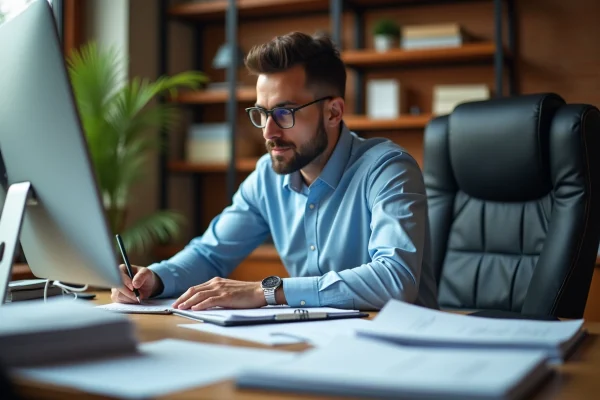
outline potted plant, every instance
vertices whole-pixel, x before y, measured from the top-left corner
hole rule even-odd
[[[374,36],[374,46],[376,50],[380,52],[384,52],[394,47],[398,47],[398,45],[400,34],[400,28],[398,24],[394,21],[386,19],[378,21],[375,25],[373,30]]]
[[[170,103],[149,104],[159,96],[173,94],[178,88],[195,88],[208,80],[204,74],[194,71],[181,73],[170,77],[160,77],[154,82],[137,77],[128,80],[123,78],[123,64],[116,48],[101,49],[92,41],[71,53],[67,60],[69,74],[98,183],[110,227],[114,234],[120,233],[127,250],[145,252],[159,242],[165,242],[178,235],[183,220],[182,216],[170,210],[158,211],[136,221],[128,221],[128,207],[130,203],[132,186],[145,178],[148,170],[146,164],[150,149],[159,147],[158,130],[171,128],[178,118],[178,108]]]

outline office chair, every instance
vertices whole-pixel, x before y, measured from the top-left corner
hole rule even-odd
[[[568,104],[558,95],[550,93],[518,96],[466,103],[457,106],[451,114],[432,119],[426,128],[424,138],[424,176],[428,199],[432,241],[432,260],[438,282],[440,308],[470,310],[476,315],[522,318],[556,319],[560,317],[581,318],[585,308],[600,238],[600,111],[594,106]]]

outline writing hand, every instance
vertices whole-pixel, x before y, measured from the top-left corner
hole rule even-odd
[[[267,305],[263,291],[261,286],[261,282],[249,282],[239,281],[221,278],[214,278],[209,281],[202,284],[191,287],[184,293],[173,303],[172,307],[181,309],[202,310],[213,307],[236,308],[259,308]]]
[[[124,288],[113,288],[111,291],[111,301],[119,303],[138,303],[133,290],[134,286],[139,291],[140,299],[146,299],[157,293],[162,287],[162,282],[158,276],[151,270],[144,267],[132,266],[133,280],[129,277],[125,264],[121,264],[119,268],[121,272],[121,277],[124,284]]]

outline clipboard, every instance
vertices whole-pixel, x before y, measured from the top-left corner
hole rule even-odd
[[[198,311],[174,309],[170,306],[176,299],[161,299],[159,300],[148,300],[141,304],[126,304],[114,303],[96,306],[109,311],[125,313],[160,314],[173,314],[197,321],[210,323],[222,326],[234,326],[281,323],[326,320],[349,318],[367,318],[369,314],[358,310],[333,308],[329,307],[301,308],[290,307],[283,305],[262,307],[258,309],[228,309],[220,308]]]
[[[170,313],[194,320],[226,327],[231,326],[239,326],[265,324],[298,322],[341,319],[350,318],[360,318],[369,317],[368,313],[358,311],[338,312],[333,313],[316,311],[312,312],[306,309],[294,309],[293,312],[268,315],[251,316],[240,314],[232,314],[225,316],[207,313],[199,313],[191,311],[173,309]]]

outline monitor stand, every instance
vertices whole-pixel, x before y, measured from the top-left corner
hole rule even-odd
[[[23,182],[10,185],[7,192],[6,198],[0,219],[0,305],[5,303],[7,287],[10,280],[15,253],[19,240],[25,209],[29,205],[33,205],[38,204],[33,195],[33,189],[30,182]]]

